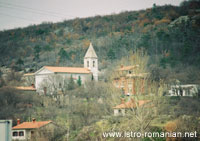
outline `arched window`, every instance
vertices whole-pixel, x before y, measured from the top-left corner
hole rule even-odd
[[[95,67],[95,61],[93,61],[93,67]]]
[[[89,61],[87,61],[87,67],[89,67]]]

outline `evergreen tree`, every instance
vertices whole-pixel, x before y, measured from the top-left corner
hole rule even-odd
[[[51,46],[47,45],[45,46],[44,46],[43,50],[46,52],[48,52],[48,62],[49,60],[50,57],[49,56],[49,51],[50,53],[53,49]]]
[[[93,81],[94,79],[93,73],[92,76],[91,80]]]
[[[34,53],[35,57],[34,60],[39,60],[39,56],[40,58],[39,54],[41,51],[41,47],[38,45],[37,44],[34,48]]]
[[[113,50],[114,49],[110,49],[107,54],[108,58],[112,60],[116,58],[115,54]]]
[[[73,90],[75,87],[75,85],[72,75],[71,76],[69,82],[67,86],[67,90]]]
[[[79,75],[77,82],[77,83],[80,87],[82,83],[81,78]]]
[[[24,65],[24,61],[20,58],[19,58],[16,63],[18,65],[18,69],[21,70],[22,66]]]
[[[16,64],[20,65],[24,65],[24,61],[20,58],[19,58],[16,63]]]
[[[69,60],[70,59],[69,54],[63,49],[65,48],[61,48],[58,54],[59,55],[61,60],[64,61],[65,60]]]

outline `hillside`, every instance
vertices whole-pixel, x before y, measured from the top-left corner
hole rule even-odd
[[[155,137],[129,138],[119,137],[113,138],[112,136],[104,137],[105,133],[113,131],[136,131],[142,133],[173,131],[168,129],[173,129],[174,132],[196,132],[199,134],[193,138],[188,137],[180,138],[180,140],[199,140],[200,125],[200,95],[199,91],[193,96],[189,95],[184,96],[183,93],[190,93],[190,87],[183,89],[180,84],[200,84],[200,0],[189,0],[176,7],[171,5],[159,6],[153,5],[153,7],[145,10],[135,11],[128,11],[117,14],[64,21],[59,23],[43,23],[39,25],[34,25],[24,28],[14,29],[0,32],[0,119],[13,119],[13,125],[17,125],[17,118],[23,122],[30,121],[34,118],[38,121],[52,121],[60,128],[57,132],[52,132],[52,136],[47,132],[49,140],[56,141],[68,140],[72,141],[76,140],[80,141],[111,140],[140,140],[144,141],[155,140],[165,140],[169,137]],[[71,78],[62,81],[63,85],[60,82],[57,88],[55,84],[55,93],[46,93],[48,83],[56,84],[58,77],[52,77],[45,82],[43,95],[38,93],[33,85],[31,88],[36,90],[30,92],[18,88],[15,86],[22,86],[27,82],[27,86],[34,83],[34,78],[30,72],[34,72],[45,65],[54,66],[83,66],[83,58],[91,41],[98,57],[98,62],[101,78],[98,82],[93,80],[85,82],[80,79],[74,80],[70,72]],[[177,96],[166,96],[172,86],[180,86],[174,90]],[[129,92],[134,89],[135,93],[129,95]],[[125,94],[125,84],[129,91]],[[180,90],[180,97],[178,93],[177,89]],[[120,82],[119,80],[123,77],[125,78]],[[113,86],[116,79],[116,87]],[[48,89],[52,87],[54,85],[49,85]],[[25,80],[26,75],[30,78]],[[171,126],[166,126],[171,122]],[[128,67],[132,69],[123,69]],[[25,75],[22,73],[30,73]]]
[[[169,65],[173,67],[180,63],[187,65],[199,66],[200,57],[199,54],[199,31],[200,23],[199,2],[194,3],[184,2],[180,7],[170,6],[172,5],[158,6],[154,5],[153,7],[145,10],[125,12],[115,15],[99,16],[81,19],[76,19],[54,24],[50,23],[44,23],[40,25],[34,25],[26,28],[9,30],[0,32],[0,61],[1,59],[0,65],[3,66],[13,67],[20,69],[22,69],[17,67],[36,69],[44,65],[71,65],[69,66],[83,64],[82,59],[91,40],[93,42],[101,63],[100,68],[104,68],[107,67],[107,61],[116,61],[127,55],[128,51],[133,51],[137,48],[144,48],[152,58],[152,63],[156,63],[163,67]]]

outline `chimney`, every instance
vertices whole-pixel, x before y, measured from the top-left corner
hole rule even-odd
[[[121,104],[125,104],[125,99],[123,98],[121,98]]]
[[[35,88],[35,85],[34,84],[30,85],[34,88]]]
[[[36,121],[36,119],[34,118],[32,118],[32,122],[35,123]]]
[[[21,124],[20,123],[20,119],[17,119],[17,125]]]

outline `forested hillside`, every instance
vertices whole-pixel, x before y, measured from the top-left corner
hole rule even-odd
[[[163,96],[168,92],[166,87],[171,85],[177,84],[200,84],[200,0],[190,0],[182,2],[180,6],[174,6],[170,5],[160,6],[155,5],[145,10],[121,12],[123,13],[104,16],[98,16],[80,19],[79,18],[58,23],[45,23],[38,25],[34,25],[24,28],[14,29],[0,32],[0,70],[11,68],[7,73],[0,71],[0,119],[12,119],[15,126],[18,118],[22,121],[30,121],[33,117],[39,121],[52,120],[61,128],[50,140],[54,141],[69,140],[87,141],[100,140],[116,140],[113,138],[103,138],[102,133],[112,131],[136,131],[143,132],[164,131],[168,122],[175,123],[176,127],[175,132],[190,132],[197,131],[199,138],[200,129],[199,125],[200,121],[200,109],[199,105],[200,101],[200,93],[193,97]],[[20,86],[24,83],[22,77],[23,73],[33,72],[45,65],[54,66],[83,66],[83,60],[85,53],[89,46],[91,41],[98,56],[100,75],[104,78],[97,82],[89,82],[83,85],[70,79],[57,94],[53,95],[26,94],[19,90],[14,86]],[[113,86],[113,78],[117,76],[117,71],[112,71],[121,65],[138,65],[141,73],[145,73],[149,75],[148,79],[144,79],[148,87],[143,96],[140,91],[143,87],[145,83],[137,83],[136,89],[138,90],[137,94],[127,97],[123,93],[123,89],[118,89]],[[126,116],[114,116],[113,113],[114,106],[118,105],[131,98],[135,98],[136,102],[140,100],[147,100],[152,102],[152,105],[148,105],[141,108],[136,106],[136,111],[132,109],[126,113]],[[142,138],[143,141],[156,140],[165,140],[165,138]],[[195,138],[185,138],[182,140],[190,140],[199,139]],[[131,140],[129,139],[119,138],[119,140]]]
[[[101,63],[99,68],[103,68],[107,67],[109,61],[115,61],[127,55],[128,51],[133,51],[137,48],[142,48],[146,49],[152,58],[150,63],[156,63],[165,68],[169,65],[170,67],[174,67],[179,64],[196,66],[200,67],[200,44],[199,39],[200,27],[200,5],[198,1],[193,1],[191,2],[183,2],[180,7],[170,6],[172,5],[159,6],[153,5],[153,7],[148,9],[139,11],[123,12],[119,14],[104,16],[98,16],[89,18],[79,19],[79,18],[54,24],[50,23],[44,23],[40,25],[34,25],[26,28],[9,30],[0,32],[0,61],[1,59],[0,65],[3,66],[13,67],[19,70],[25,68],[37,69],[43,65],[79,65],[83,63],[83,58],[90,41],[93,43],[99,57]]]

